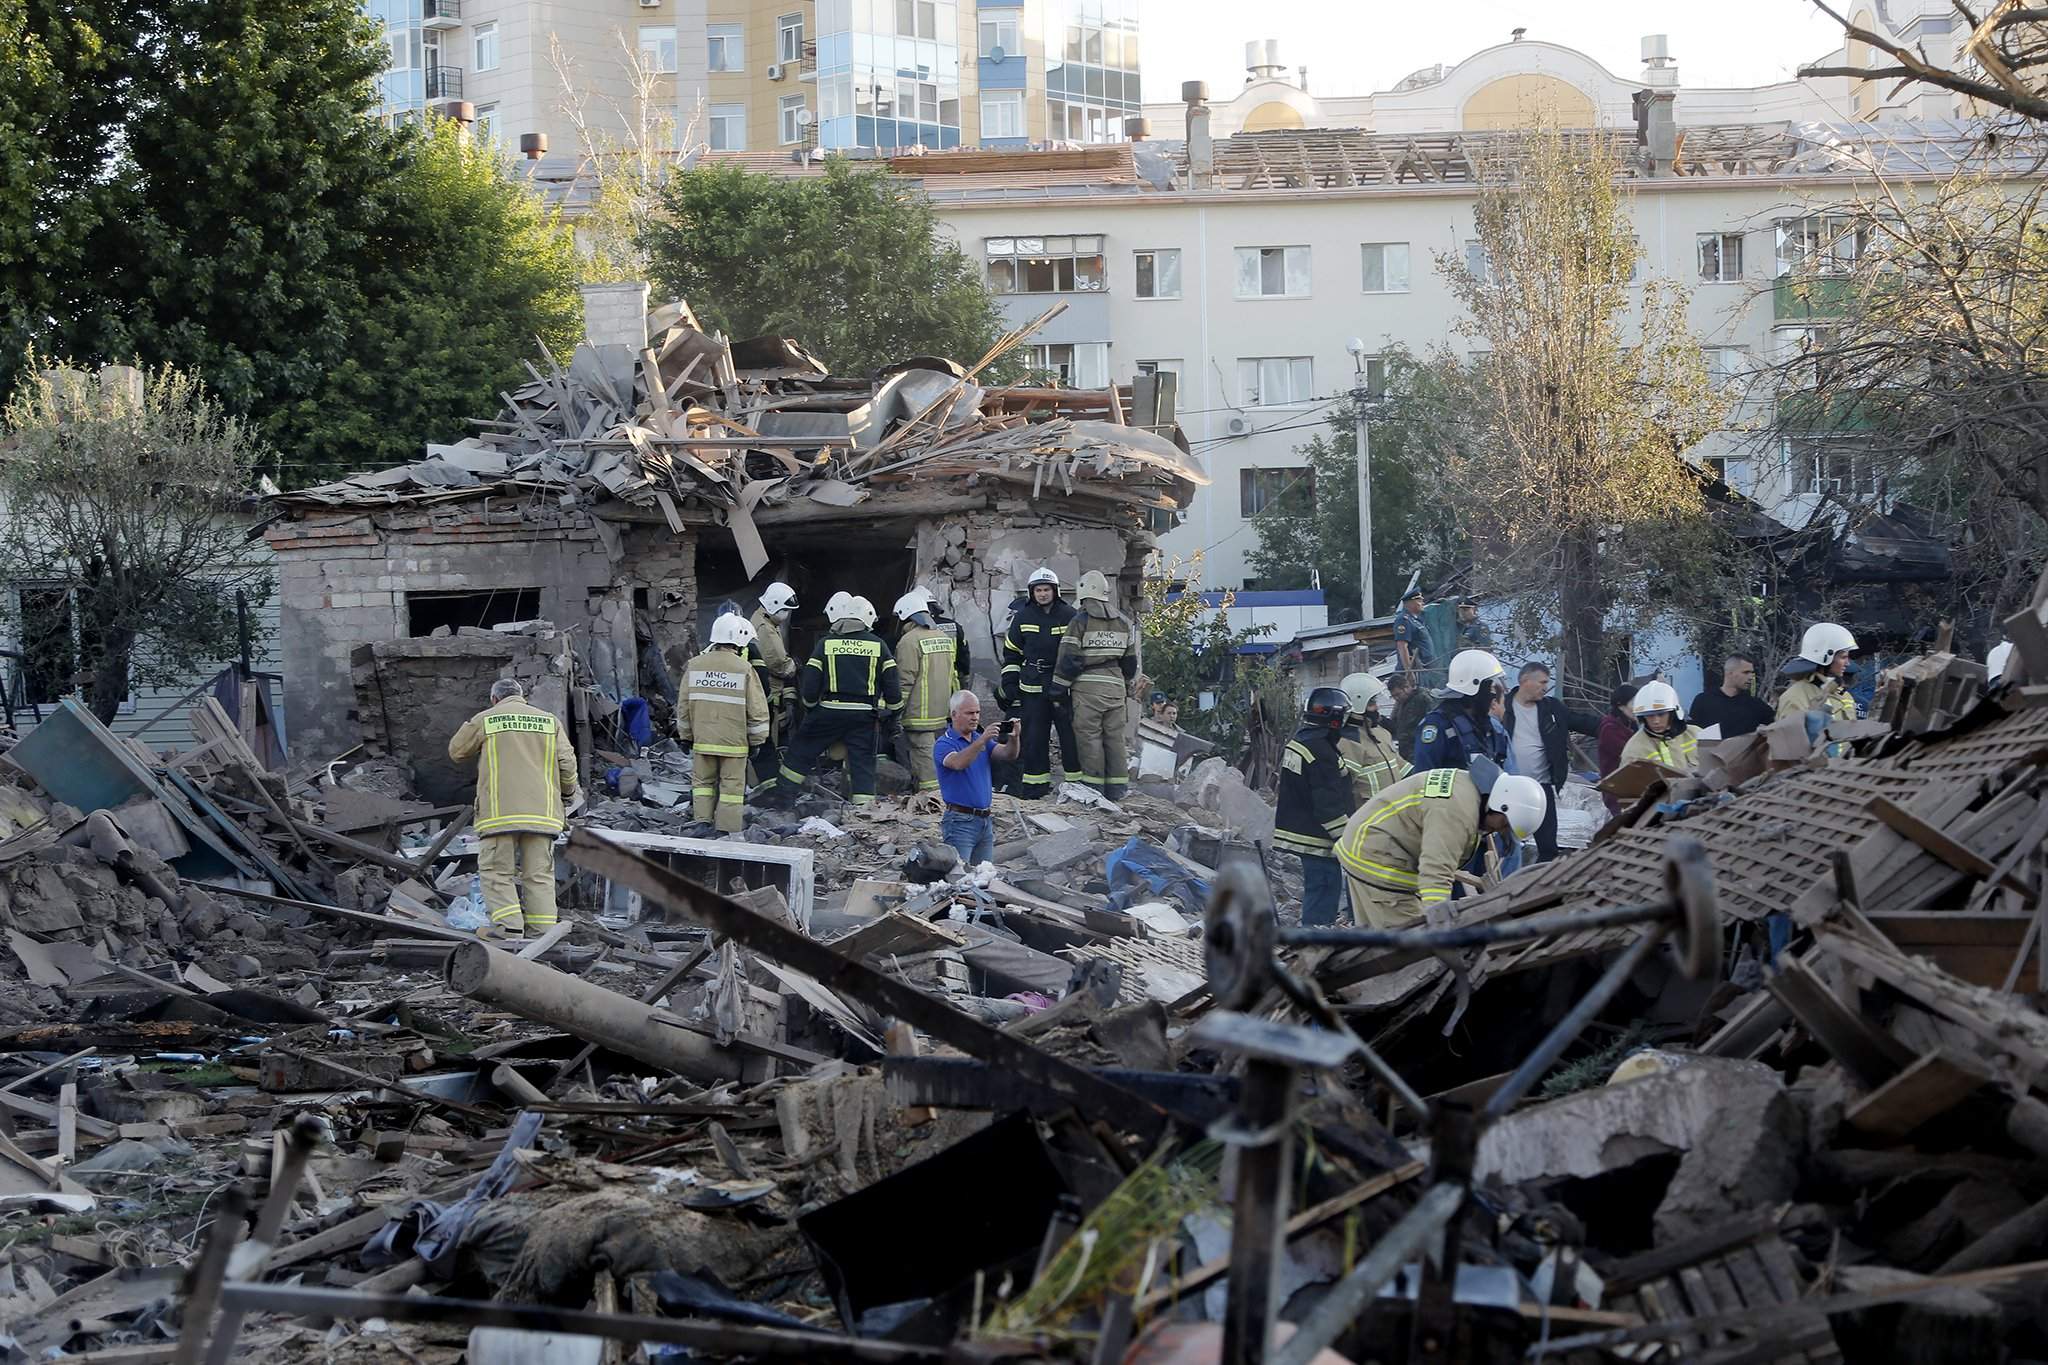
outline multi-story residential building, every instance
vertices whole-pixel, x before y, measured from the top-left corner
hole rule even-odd
[[[544,133],[553,153],[575,153],[580,136],[570,103],[600,135],[644,135],[649,103],[682,135],[717,152],[984,147],[1017,148],[1050,142],[1099,143],[1120,140],[1141,106],[1138,0],[364,0],[366,11],[383,24],[393,55],[381,82],[382,113],[401,118],[464,101],[474,108],[478,133],[514,147],[520,134]]]

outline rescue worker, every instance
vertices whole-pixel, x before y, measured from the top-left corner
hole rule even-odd
[[[1384,789],[1350,817],[1337,844],[1337,856],[1346,874],[1354,920],[1368,928],[1397,929],[1427,918],[1439,921],[1447,917],[1455,873],[1480,850],[1482,839],[1492,833],[1508,833],[1517,841],[1528,839],[1543,821],[1547,802],[1541,785],[1534,778],[1503,774],[1488,763],[1477,773],[1457,768],[1418,771]]]
[[[1393,711],[1393,700],[1387,687],[1371,674],[1358,672],[1347,675],[1340,684],[1348,703],[1348,719],[1337,740],[1337,748],[1352,789],[1351,808],[1364,805],[1375,793],[1406,775],[1410,766],[1402,759],[1392,733],[1385,726],[1381,718]]]
[[[1822,712],[1821,728],[1835,720],[1855,720],[1858,714],[1855,699],[1849,695],[1844,677],[1851,653],[1858,648],[1855,638],[1846,628],[1834,623],[1816,623],[1804,632],[1800,652],[1780,670],[1797,678],[1784,689],[1777,702],[1776,717],[1781,720],[1791,716]],[[1819,736],[1810,726],[1814,738]]]
[[[688,661],[676,715],[677,737],[693,753],[692,812],[697,821],[714,820],[719,832],[736,833],[741,829],[746,787],[746,771],[751,750],[767,741],[770,726],[768,703],[756,670],[748,664],[746,650],[754,643],[755,627],[735,613],[719,616],[711,628],[711,647]]]
[[[1274,847],[1295,853],[1301,859],[1303,874],[1301,923],[1306,927],[1338,924],[1344,889],[1344,871],[1334,856],[1336,838],[1344,830],[1351,811],[1351,788],[1339,750],[1339,736],[1346,722],[1349,703],[1344,690],[1325,686],[1312,690],[1303,712],[1301,729],[1282,751],[1275,820]]]
[[[1620,758],[1622,766],[1640,759],[1647,759],[1681,773],[1693,773],[1698,767],[1697,749],[1701,733],[1698,727],[1686,724],[1675,688],[1660,680],[1647,683],[1637,690],[1631,707],[1638,730],[1623,748]]]
[[[1110,605],[1110,591],[1105,575],[1092,570],[1082,574],[1076,589],[1077,612],[1062,634],[1048,688],[1056,702],[1064,698],[1070,708],[1080,782],[1101,791],[1108,800],[1121,800],[1127,791],[1129,758],[1124,735],[1130,685],[1138,671],[1135,630]]]
[[[1051,786],[1050,742],[1057,729],[1063,766],[1075,764],[1078,753],[1070,706],[1047,692],[1059,648],[1075,609],[1059,597],[1059,577],[1048,567],[1040,566],[1027,580],[1028,601],[1018,604],[1003,638],[1003,663],[997,699],[1004,711],[1022,714],[1020,797],[1045,797]]]
[[[564,829],[564,809],[580,803],[576,757],[558,717],[526,703],[520,682],[501,678],[490,689],[492,705],[464,723],[447,744],[450,759],[461,764],[479,758],[474,827],[479,837],[478,869],[491,932],[511,936],[545,933],[556,926],[554,840]]]
[[[895,660],[875,632],[876,612],[866,598],[840,593],[827,606],[832,630],[815,643],[799,678],[799,693],[807,711],[782,762],[777,799],[793,800],[819,757],[836,742],[845,746],[852,804],[862,807],[873,803],[879,726],[893,726],[901,702]]]
[[[1415,769],[1468,768],[1474,757],[1485,757],[1505,769],[1508,759],[1504,729],[1496,729],[1492,715],[1493,701],[1503,688],[1504,668],[1495,656],[1482,650],[1464,650],[1453,657],[1449,666],[1446,690],[1435,709],[1426,714],[1416,731],[1411,760]]]
[[[793,718],[797,662],[790,656],[785,632],[798,604],[796,592],[780,580],[769,583],[749,621],[755,635],[755,648],[759,661],[756,671],[770,712],[767,736],[753,757],[756,780],[771,785],[777,780],[780,764],[780,749]]]
[[[933,751],[938,735],[948,726],[950,698],[966,681],[959,673],[957,644],[953,636],[935,626],[930,592],[915,587],[898,598],[891,612],[905,625],[895,648],[895,670],[903,701],[902,723],[916,792],[921,798],[938,792],[939,784]]]

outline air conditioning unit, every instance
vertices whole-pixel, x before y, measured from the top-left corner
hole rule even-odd
[[[1243,435],[1251,432],[1251,424],[1248,418],[1241,414],[1233,414],[1225,423],[1226,431],[1232,435]]]
[[[652,9],[661,7],[662,0],[638,0],[639,6],[642,8]]]
[[[779,81],[785,78],[786,68],[783,64],[769,64],[766,69],[767,78],[772,81]]]

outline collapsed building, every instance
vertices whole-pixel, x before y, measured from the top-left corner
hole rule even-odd
[[[626,698],[659,692],[725,600],[750,610],[760,589],[780,578],[799,592],[792,646],[805,649],[832,591],[861,593],[884,610],[910,585],[930,587],[941,613],[958,623],[980,687],[993,680],[996,637],[1029,571],[1047,563],[1069,582],[1084,569],[1102,569],[1130,609],[1155,539],[1208,480],[1173,417],[1171,379],[1097,391],[982,385],[956,362],[916,356],[866,379],[834,376],[796,340],[771,337],[732,342],[704,330],[682,301],[647,311],[644,284],[591,290],[589,339],[565,367],[544,356],[474,437],[428,448],[422,461],[279,495],[264,533],[278,560],[289,729],[304,753],[339,753],[360,739],[446,736],[515,660],[557,680],[542,700],[583,732]],[[555,633],[522,642],[482,632],[541,618]]]

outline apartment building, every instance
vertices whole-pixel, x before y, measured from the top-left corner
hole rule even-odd
[[[1515,39],[1369,100],[1370,131],[1329,124],[1282,126],[1275,104],[1283,70],[1269,44],[1253,44],[1252,78],[1230,117],[1263,129],[1217,138],[1204,126],[1221,114],[1201,98],[1176,112],[1183,141],[1136,143],[1124,172],[1051,175],[1025,168],[999,193],[988,176],[922,175],[922,183],[968,254],[979,258],[1010,322],[1024,323],[1058,299],[1069,307],[1033,338],[1034,360],[1076,385],[1099,385],[1161,370],[1177,372],[1179,418],[1214,480],[1163,544],[1182,558],[1202,554],[1205,586],[1256,587],[1246,557],[1257,541],[1252,519],[1279,491],[1309,476],[1299,447],[1328,426],[1346,392],[1378,383],[1384,350],[1470,349],[1454,330],[1460,314],[1439,266],[1475,258],[1473,166],[1490,140],[1541,115],[1635,132],[1634,96],[1641,90],[1670,129],[1666,159],[1643,166],[1630,187],[1645,277],[1667,277],[1691,288],[1691,317],[1715,373],[1739,391],[1745,372],[1827,325],[1777,280],[1818,252],[1846,265],[1856,241],[1825,218],[1881,160],[1895,180],[1937,175],[1943,143],[1969,141],[1945,96],[1913,97],[1857,120],[1861,82],[1816,79],[1755,92],[1683,91],[1661,39],[1646,39],[1644,71],[1626,80],[1569,47]],[[1695,452],[1790,525],[1804,525],[1828,490],[1869,491],[1875,478],[1852,440],[1760,444],[1768,413],[1741,402],[1730,427]],[[1147,106],[1153,128],[1168,122],[1167,111]]]
[[[600,135],[640,138],[651,124],[649,105],[682,136],[715,152],[878,149],[1020,148],[1050,142],[1101,143],[1119,140],[1142,107],[1138,0],[366,0],[365,10],[385,27],[392,63],[380,80],[381,113],[399,119],[464,101],[473,107],[478,133],[514,148],[521,134],[543,133],[552,153],[574,153],[581,137],[570,103]]]

